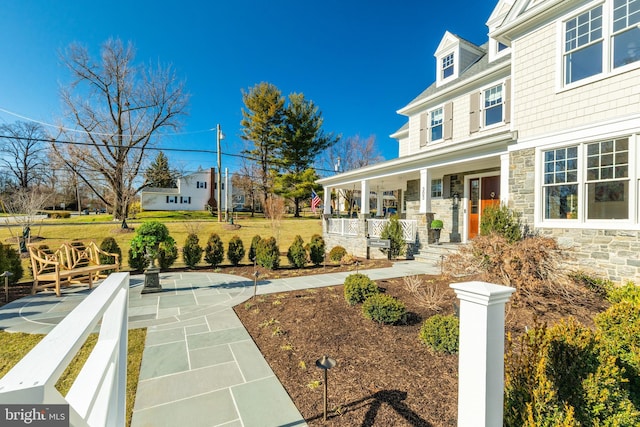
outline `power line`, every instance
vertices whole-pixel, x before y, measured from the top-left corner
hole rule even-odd
[[[196,153],[211,154],[217,154],[217,150],[193,149],[178,148],[146,147],[131,146],[123,145],[113,144],[109,147],[118,148],[135,149],[142,150],[174,152]],[[55,144],[57,143],[62,144],[96,147],[96,144],[88,142],[70,141],[54,139],[25,137],[4,135],[0,135],[0,138],[19,140],[25,140]],[[231,157],[240,158],[252,161],[259,161],[260,159],[241,154],[225,153],[221,151],[221,155]],[[336,172],[333,170],[318,168],[313,168],[317,171],[332,173]]]

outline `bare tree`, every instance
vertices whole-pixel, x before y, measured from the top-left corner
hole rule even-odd
[[[20,244],[20,248],[21,252],[26,252],[26,244],[29,243],[31,235],[31,228],[38,219],[38,215],[50,198],[50,192],[35,188],[29,190],[20,188],[1,201],[3,210],[11,216],[3,220],[8,225],[14,222],[22,227],[22,234],[19,236],[15,236]],[[13,234],[10,227],[9,229],[11,234]]]
[[[384,160],[377,148],[375,136],[372,135],[365,139],[361,138],[358,134],[357,136],[341,139],[334,145],[329,148],[325,153],[325,164],[331,169],[338,173],[356,169],[377,163]],[[348,214],[351,216],[354,203],[354,190],[339,190],[346,203]]]
[[[108,40],[102,47],[101,62],[96,62],[90,57],[86,48],[76,44],[71,45],[62,57],[63,62],[72,74],[73,80],[61,93],[63,103],[68,111],[68,117],[76,128],[75,132],[63,127],[53,147],[67,165],[96,195],[100,200],[112,209],[115,218],[124,220],[127,216],[128,204],[143,184],[137,180],[147,148],[157,140],[159,131],[165,128],[177,129],[180,125],[180,118],[185,114],[188,98],[182,82],[178,81],[171,67],[144,67],[134,65],[135,51],[130,43],[125,47],[120,40]],[[96,182],[96,174],[103,178]]]
[[[237,173],[232,174],[232,188],[240,190],[244,193],[245,198],[248,198],[251,208],[251,215],[253,218],[256,208],[256,202],[258,201],[259,185],[255,178],[260,172],[258,165],[254,163],[249,163],[244,157]]]
[[[6,167],[14,178],[18,188],[27,189],[44,181],[46,166],[48,144],[44,141],[46,136],[41,125],[30,122],[17,122],[13,124],[0,125],[0,163]]]

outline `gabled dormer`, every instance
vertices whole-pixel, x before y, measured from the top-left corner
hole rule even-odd
[[[512,9],[515,2],[515,0],[500,0],[486,23],[490,34],[504,23],[507,16]],[[498,40],[491,37],[489,39],[488,51],[489,55],[489,62],[496,60],[511,52],[510,45],[505,41]]]
[[[436,74],[436,85],[439,86],[450,82],[456,80],[467,67],[476,62],[478,58],[484,54],[484,51],[478,47],[462,39],[447,31],[443,37],[434,55],[436,58],[437,67]]]

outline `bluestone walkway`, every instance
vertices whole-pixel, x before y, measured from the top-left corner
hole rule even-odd
[[[250,299],[254,291],[253,281],[237,276],[213,273],[161,273],[162,293],[141,295],[143,276],[132,276],[129,297],[129,328],[147,327],[147,334],[132,422],[132,427],[151,426],[229,426],[260,427],[306,425],[301,415],[231,307]],[[86,288],[65,289],[60,299],[51,293],[42,293],[19,300],[0,308],[0,328],[12,332],[47,333],[89,293]],[[350,272],[258,281],[257,294],[264,294],[343,284]],[[376,280],[419,274],[439,274],[440,268],[428,263],[412,261],[395,262],[393,267],[359,271]]]

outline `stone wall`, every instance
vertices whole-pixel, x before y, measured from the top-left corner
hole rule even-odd
[[[531,229],[534,223],[535,185],[535,150],[533,148],[510,152],[509,155],[509,208],[521,214],[522,224]]]
[[[640,284],[640,231],[621,230],[569,229],[546,229],[542,228],[537,230],[543,236],[555,238],[562,247],[569,249],[570,256],[575,259],[566,259],[567,265],[599,277],[608,278],[617,283],[623,283],[630,280]]]

